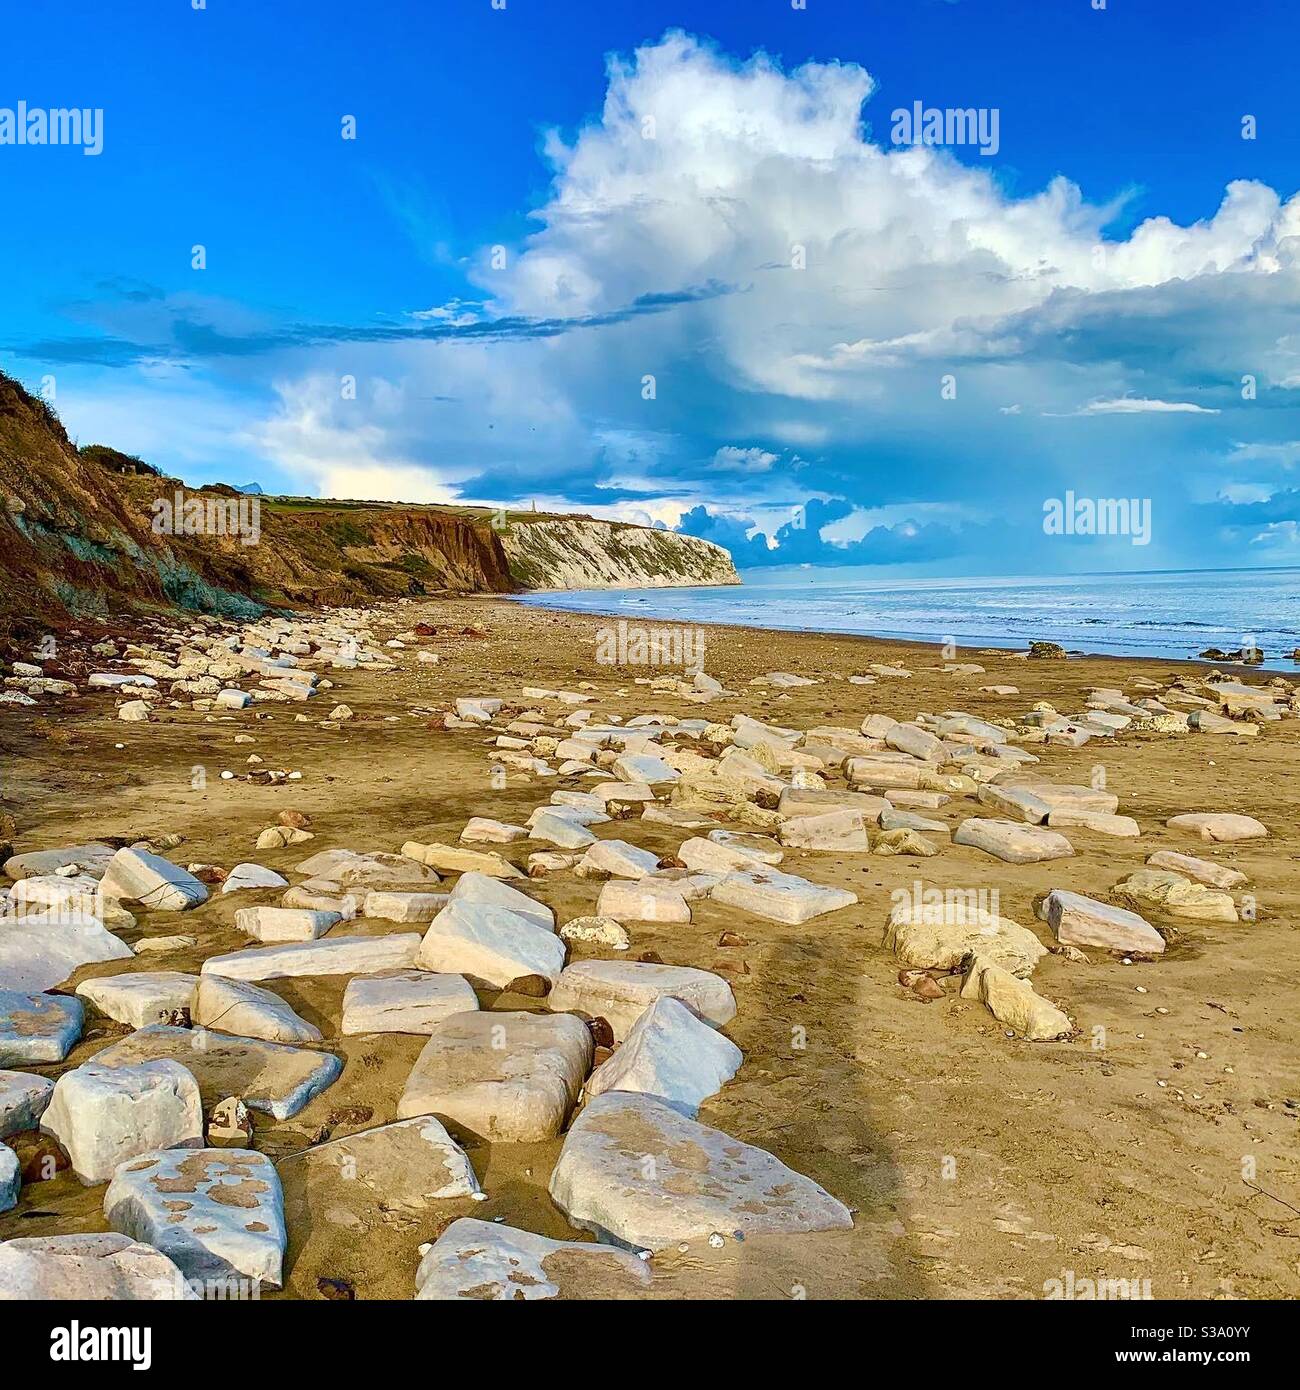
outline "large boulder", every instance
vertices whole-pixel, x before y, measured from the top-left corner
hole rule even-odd
[[[449,1225],[421,1260],[416,1276],[416,1300],[522,1301],[556,1299],[607,1301],[638,1298],[651,1281],[650,1269],[637,1255],[593,1243],[557,1241],[508,1226],[463,1217]]]
[[[479,1012],[454,1015],[435,1027],[410,1074],[397,1108],[399,1118],[433,1114],[466,1132],[488,1141],[539,1142],[559,1133],[591,1066],[593,1047],[590,1032],[581,1020],[570,1015],[537,1015],[521,1012]]]
[[[702,1124],[645,1095],[611,1091],[590,1101],[570,1128],[548,1186],[552,1198],[576,1228],[592,1231],[601,1241],[654,1251],[719,1232],[750,1236],[850,1229],[853,1223],[849,1209],[808,1178],[788,1168],[769,1153]]]
[[[108,1067],[92,1061],[64,1074],[58,1081],[40,1124],[43,1132],[53,1135],[67,1153],[75,1176],[86,1185],[109,1181],[119,1164],[138,1154],[155,1149],[203,1145],[203,1111],[198,1085],[189,1069],[172,1060],[153,1060],[134,1064]]]

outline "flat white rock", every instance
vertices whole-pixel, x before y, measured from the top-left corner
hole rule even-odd
[[[275,871],[254,863],[242,863],[233,867],[221,886],[221,894],[247,890],[288,887],[288,881],[281,875]]]
[[[192,1015],[194,1024],[224,1033],[276,1043],[320,1042],[322,1038],[320,1031],[297,1014],[287,1002],[272,992],[245,981],[229,979],[214,973],[199,977],[193,994]]]
[[[566,967],[548,997],[548,1007],[557,1012],[576,1012],[608,1020],[617,1040],[627,1037],[634,1024],[657,999],[667,995],[687,1003],[696,1015],[715,1027],[721,1027],[735,1017],[736,1007],[731,987],[722,977],[699,968],[626,961],[582,961]]]
[[[225,1034],[202,1028],[188,1029],[156,1025],[139,1030],[96,1054],[93,1062],[104,1067],[130,1066],[162,1057],[179,1062],[196,1078],[205,1107],[232,1095],[242,1099],[246,1106],[284,1120],[297,1113],[307,1102],[335,1081],[344,1067],[341,1059],[334,1054]]]
[[[81,1034],[85,1009],[79,999],[34,992],[0,990],[0,1065],[7,1067],[56,1063],[64,1059]],[[0,926],[0,939],[5,929]]]
[[[476,1011],[479,1007],[476,992],[461,975],[411,970],[356,978],[349,982],[343,996],[341,1033],[346,1036],[370,1033],[404,1033],[422,1035],[431,1033],[436,1025],[453,1014]]]
[[[554,984],[563,968],[567,948],[553,931],[507,908],[476,902],[453,899],[433,920],[420,946],[418,964],[428,971],[464,975],[470,982],[501,989],[524,977],[537,974]]]
[[[194,1300],[201,1295],[189,1286],[173,1261],[153,1247],[116,1232],[18,1238],[0,1243],[0,1301],[76,1301],[80,1302]]]
[[[271,1161],[255,1151],[235,1148],[154,1151],[121,1164],[104,1195],[104,1214],[112,1229],[149,1244],[173,1260],[187,1278],[197,1280],[246,1279],[256,1286],[280,1287],[282,1279],[282,1262],[287,1243],[280,1181]]]
[[[953,843],[977,848],[1005,862],[1020,864],[1045,861],[1072,855],[1073,849],[1068,840],[1058,832],[1031,825],[1001,819],[971,818],[961,822],[953,837]]]
[[[201,973],[255,981],[306,976],[351,975],[371,975],[414,966],[422,942],[419,933],[394,933],[382,936],[344,936],[315,941],[253,948],[208,958],[201,967]]]
[[[131,948],[93,919],[62,921],[55,926],[34,916],[10,918],[0,928],[0,993],[7,991],[41,992],[59,986],[84,964],[134,957]]]
[[[605,1301],[638,1297],[651,1281],[650,1267],[636,1255],[593,1243],[557,1241],[515,1228],[466,1217],[452,1222],[423,1257],[416,1273],[416,1300],[428,1301],[467,1299],[478,1301],[531,1301],[561,1298]]]
[[[175,1012],[188,1009],[193,991],[199,977],[191,973],[173,971],[125,972],[85,981],[77,987],[76,993],[109,1017],[136,1029],[166,1021]]]
[[[522,1012],[477,1012],[454,1015],[435,1027],[411,1072],[398,1105],[398,1117],[432,1114],[485,1141],[538,1142],[558,1134],[590,1068],[593,1052],[590,1032],[581,1020],[571,1015],[539,1015]]]
[[[662,1250],[670,1245],[739,1231],[748,1236],[851,1229],[850,1210],[808,1178],[786,1167],[773,1155],[687,1117],[648,1096],[612,1091],[591,1100],[572,1124],[549,1183],[550,1195],[575,1227],[592,1231],[599,1240],[636,1249]]]
[[[727,874],[713,890],[710,898],[715,902],[736,907],[768,920],[797,925],[816,917],[855,904],[858,900],[857,895],[847,890],[820,886],[798,876],[784,873],[772,868],[763,868],[744,872]]]

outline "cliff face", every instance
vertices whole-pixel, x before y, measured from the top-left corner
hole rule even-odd
[[[524,588],[600,587],[737,582],[729,556],[716,546],[684,536],[580,518],[519,515],[497,531],[487,510],[243,496],[226,486],[191,490],[138,459],[95,445],[78,451],[48,406],[0,373],[0,632],[34,633],[129,612],[191,610],[230,616],[254,616],[265,609],[359,603],[371,598],[439,592],[508,592]],[[206,515],[206,524],[187,525],[187,505]],[[229,529],[211,525],[217,515],[234,523]]]
[[[526,589],[594,589],[616,587],[664,587],[739,583],[729,552],[714,543],[673,532],[580,517],[514,521],[499,533],[512,576]]]

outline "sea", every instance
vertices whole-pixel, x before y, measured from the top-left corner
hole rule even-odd
[[[886,579],[870,567],[790,566],[741,571],[741,586],[544,592],[521,596],[521,603],[640,620],[684,624],[723,623],[772,629],[852,634],[992,648],[1023,649],[1032,641],[1055,641],[1071,652],[1120,656],[1192,659],[1209,646],[1228,651],[1251,645],[1265,653],[1260,670],[1300,670],[1291,654],[1300,644],[1300,567],[1139,572],[1076,576]]]

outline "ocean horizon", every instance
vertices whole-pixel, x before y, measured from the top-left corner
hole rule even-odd
[[[717,623],[790,631],[806,631],[1017,650],[1035,641],[1057,642],[1070,651],[1093,655],[1193,660],[1210,647],[1228,651],[1253,644],[1266,659],[1253,669],[1295,671],[1300,665],[1290,654],[1300,645],[1300,567],[1123,572],[1083,575],[884,579],[872,567],[789,566],[741,571],[741,585],[659,589],[611,589],[531,593],[517,598],[523,604],[626,618],[689,623]]]

